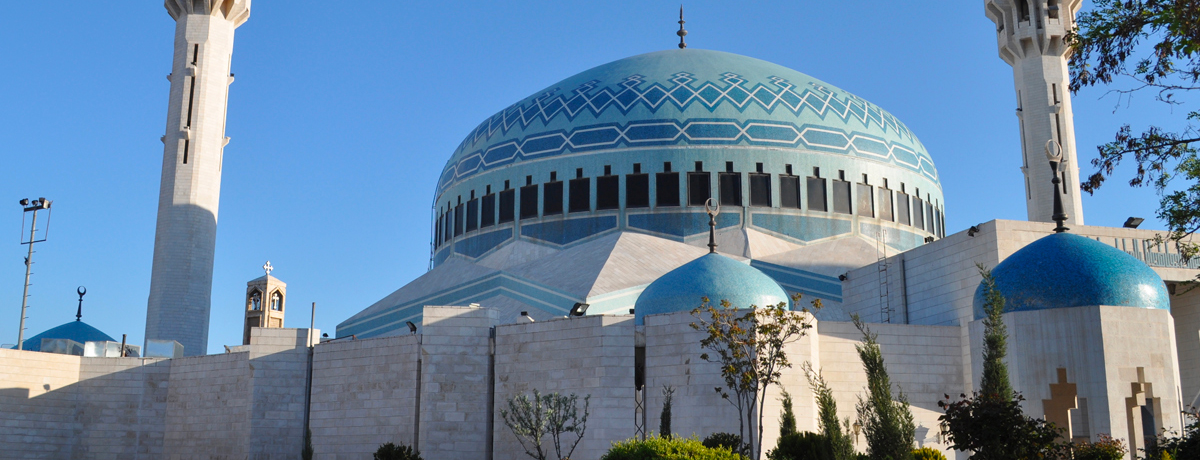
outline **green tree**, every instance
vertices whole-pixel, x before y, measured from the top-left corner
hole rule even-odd
[[[855,313],[852,318],[854,324],[863,335],[863,342],[855,346],[865,369],[868,383],[866,397],[860,395],[856,410],[868,444],[868,454],[872,460],[904,460],[910,458],[915,439],[915,424],[905,395],[899,391],[893,396],[891,383],[877,338]]]
[[[810,386],[816,398],[820,433],[828,438],[831,445],[832,455],[835,460],[853,460],[855,455],[852,440],[849,433],[843,430],[843,426],[849,426],[849,418],[840,423],[837,416],[837,405],[831,389],[824,379],[820,370],[814,370],[810,362],[805,362],[802,366]]]
[[[804,307],[800,312],[789,311],[785,302],[771,306],[751,306],[745,309],[734,308],[729,302],[722,300],[719,306],[714,306],[704,297],[702,305],[690,313],[698,320],[689,325],[694,329],[708,334],[701,341],[702,348],[709,351],[701,354],[701,359],[719,364],[726,386],[714,388],[718,394],[736,407],[739,415],[739,435],[748,441],[750,458],[761,458],[762,417],[766,391],[770,384],[778,384],[782,370],[792,366],[785,350],[786,345],[803,337],[812,326],[810,310]],[[815,311],[822,305],[818,299],[811,302]],[[800,294],[792,297],[793,304],[800,302]]]
[[[793,433],[797,433],[797,423],[793,409],[793,402],[790,394],[783,389],[781,399],[783,410],[780,419],[780,436],[782,437]]]
[[[984,329],[983,372],[979,391],[970,398],[960,393],[961,400],[956,402],[939,401],[939,406],[946,412],[938,419],[944,424],[944,433],[954,449],[974,452],[971,458],[975,460],[1013,460],[1049,458],[1059,449],[1055,444],[1060,436],[1059,431],[1050,422],[1025,416],[1019,406],[1023,398],[1012,390],[1006,365],[1003,360],[1006,355],[1007,330],[1002,317],[1005,301],[997,288],[992,272],[981,265],[977,265],[982,278],[985,317],[983,321]]]
[[[501,415],[505,424],[512,432],[529,456],[537,460],[546,460],[549,453],[548,447],[543,447],[543,438],[548,435],[555,450],[555,459],[569,458],[585,434],[590,402],[590,394],[583,398],[584,405],[581,416],[578,409],[578,396],[574,394],[566,396],[555,393],[543,395],[535,388],[532,399],[526,393],[507,399],[507,409],[501,409]],[[575,439],[563,455],[563,448],[567,446],[561,437],[565,433],[574,433]]]
[[[983,370],[981,381],[980,394],[985,397],[992,397],[1004,399],[1012,399],[1013,392],[1008,374],[1007,366],[1003,360],[1007,354],[1006,350],[1007,332],[1002,316],[1005,305],[1005,299],[997,288],[995,279],[990,270],[986,269],[982,264],[976,264],[982,278],[982,282],[984,298],[984,311],[986,315],[983,321],[984,329]]]
[[[1176,94],[1200,89],[1200,33],[1200,2],[1180,0],[1094,0],[1092,9],[1078,15],[1076,30],[1068,34],[1066,40],[1073,52],[1070,59],[1071,91],[1076,92],[1085,87],[1111,84],[1115,81],[1131,83],[1129,87],[1112,90],[1126,98],[1142,90],[1156,94],[1154,98],[1171,106],[1184,105]],[[1158,239],[1174,242],[1182,255],[1189,258],[1197,254],[1200,246],[1184,239],[1200,228],[1200,159],[1197,155],[1200,135],[1195,123],[1200,122],[1200,111],[1190,110],[1179,121],[1182,126],[1175,128],[1146,126],[1137,135],[1128,123],[1118,129],[1113,141],[1098,146],[1099,157],[1091,161],[1097,169],[1081,187],[1090,194],[1098,189],[1122,161],[1132,158],[1137,170],[1128,183],[1132,186],[1153,186],[1162,198],[1157,215],[1167,223],[1168,232]],[[1187,183],[1182,188],[1168,189],[1172,180],[1181,177]]]

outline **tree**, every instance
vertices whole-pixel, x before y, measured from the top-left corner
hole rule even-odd
[[[1179,93],[1200,89],[1200,34],[1195,33],[1200,26],[1200,2],[1175,0],[1094,0],[1093,9],[1080,14],[1077,19],[1078,28],[1065,38],[1073,53],[1070,59],[1071,91],[1076,92],[1085,87],[1111,84],[1116,80],[1133,81],[1132,88],[1114,90],[1124,98],[1143,90],[1155,92],[1155,98],[1171,106],[1184,104],[1175,96]],[[1200,159],[1197,155],[1200,135],[1194,123],[1200,122],[1200,111],[1192,110],[1180,122],[1185,125],[1179,130],[1150,126],[1137,135],[1127,123],[1117,131],[1114,140],[1098,147],[1099,157],[1091,162],[1097,169],[1081,187],[1091,194],[1100,187],[1118,164],[1131,156],[1137,171],[1129,182],[1131,186],[1153,186],[1162,197],[1157,215],[1167,223],[1168,233],[1159,239],[1173,242],[1186,259],[1200,252],[1200,245],[1184,240],[1200,228]],[[1178,191],[1168,191],[1171,180],[1181,176],[1188,186]],[[1142,42],[1156,42],[1147,49]]]
[[[955,450],[974,451],[973,460],[1027,459],[1049,458],[1056,450],[1055,443],[1061,434],[1052,423],[1025,416],[1019,406],[1023,398],[1012,390],[1007,368],[1003,360],[1006,355],[1007,330],[1002,317],[1005,300],[997,288],[994,277],[990,271],[981,265],[977,265],[982,277],[985,316],[984,320],[983,367],[980,390],[970,398],[960,393],[961,400],[956,402],[939,401],[938,405],[946,412],[939,419],[944,427],[944,433]]]
[[[894,398],[891,385],[877,337],[856,314],[851,316],[854,324],[863,335],[863,342],[855,345],[867,375],[867,397],[859,396],[856,410],[868,444],[868,454],[872,460],[903,460],[909,458],[915,441],[915,426],[913,417],[904,394],[898,391]]]
[[[673,395],[676,388],[664,384],[662,392],[664,400],[660,416],[659,436],[669,438],[672,436],[671,420],[672,416]]]
[[[793,409],[793,402],[790,394],[785,390],[783,390],[781,399],[783,410],[780,420],[780,437],[797,432],[797,423]]]
[[[980,392],[981,396],[1008,399],[1012,399],[1013,392],[1009,378],[1007,366],[1003,361],[1006,355],[1007,329],[1002,317],[1005,304],[1005,299],[997,288],[995,279],[990,270],[986,269],[982,264],[976,264],[983,279],[984,309],[986,315],[983,321],[984,329],[983,369]]]
[[[710,351],[700,355],[702,360],[719,364],[726,387],[716,387],[715,391],[737,408],[739,419],[739,434],[743,440],[749,439],[750,457],[756,459],[761,455],[762,417],[766,391],[770,384],[778,384],[782,370],[792,366],[784,349],[786,345],[803,337],[812,326],[809,309],[803,308],[798,312],[790,311],[785,303],[766,307],[751,306],[745,309],[734,308],[728,301],[722,300],[718,308],[704,297],[702,305],[690,313],[698,319],[689,326],[708,335],[700,341],[702,348]],[[811,302],[814,311],[822,306],[818,299]],[[798,303],[801,297],[798,293],[792,299],[793,304]],[[747,432],[757,434],[747,437]]]
[[[543,448],[543,438],[548,434],[555,450],[555,459],[569,458],[585,434],[590,402],[590,395],[585,395],[582,417],[578,410],[578,397],[574,393],[566,396],[555,393],[543,395],[535,388],[532,400],[526,393],[507,400],[507,409],[501,409],[501,415],[505,424],[513,433],[528,455],[537,460],[547,460],[548,449]],[[563,455],[562,433],[574,433],[576,438]]]
[[[842,429],[849,426],[849,417],[840,423],[837,416],[837,405],[832,392],[819,370],[814,370],[810,362],[805,362],[802,366],[806,376],[817,402],[820,433],[828,438],[830,442],[834,460],[853,460],[855,455],[852,441],[850,435]]]

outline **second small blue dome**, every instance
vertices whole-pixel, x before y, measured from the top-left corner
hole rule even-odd
[[[770,277],[747,264],[716,253],[710,253],[681,266],[663,275],[649,285],[639,296],[635,304],[635,324],[644,324],[644,317],[649,315],[692,310],[702,305],[702,298],[708,297],[714,305],[724,299],[737,308],[747,308],[752,305],[761,306],[775,305],[789,300],[787,293]]]
[[[1163,280],[1146,264],[1123,251],[1088,238],[1068,233],[1056,233],[1035,241],[1008,257],[992,270],[998,289],[1005,299],[1005,312],[1024,311],[1097,305],[1120,306],[1169,310],[1169,297]],[[984,317],[982,282],[975,292],[974,311],[976,319]]]

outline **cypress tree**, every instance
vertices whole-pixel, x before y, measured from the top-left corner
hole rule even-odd
[[[820,434],[824,435],[829,440],[834,460],[854,460],[854,448],[848,430],[843,431],[843,424],[840,424],[837,415],[837,405],[831,389],[823,378],[822,372],[813,369],[811,363],[805,361],[803,369],[817,402]],[[849,427],[849,419],[845,419],[845,425]]]
[[[893,398],[889,377],[877,338],[856,315],[852,315],[853,323],[863,334],[863,343],[855,345],[867,375],[868,384],[866,396],[860,395],[856,409],[868,444],[868,454],[872,460],[902,460],[910,457],[915,438],[915,427],[914,420],[905,396],[900,392]]]
[[[780,422],[780,438],[789,434],[797,433],[797,422],[793,410],[793,403],[790,395],[786,390],[782,390],[782,399],[783,411]]]
[[[1006,343],[1007,333],[1006,326],[1001,316],[1005,306],[1005,300],[997,288],[992,272],[981,265],[977,266],[983,278],[982,283],[983,291],[985,317],[983,321],[984,329],[983,372],[981,380],[980,397],[1007,400],[1013,398],[1014,394],[1009,378],[1007,367],[1003,361],[1006,355]]]

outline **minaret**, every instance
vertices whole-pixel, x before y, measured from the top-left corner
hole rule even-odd
[[[177,22],[167,118],[163,161],[150,293],[148,302],[145,339],[150,340],[175,340],[183,345],[185,355],[204,355],[207,350],[211,290],[223,151],[230,138],[224,137],[228,87],[234,81],[230,69],[235,29],[246,21],[250,14],[251,0],[166,0],[165,7]]]
[[[1061,174],[1064,209],[1068,215],[1067,224],[1083,225],[1080,182],[1069,90],[1067,58],[1070,52],[1063,39],[1074,26],[1074,19],[1082,0],[985,0],[986,15],[995,23],[1000,58],[1013,67],[1017,101],[1016,112],[1020,127],[1023,160],[1021,168],[1025,181],[1028,217],[1030,221],[1051,222],[1053,189],[1050,166],[1044,154],[1045,144],[1054,139],[1062,148]]]

